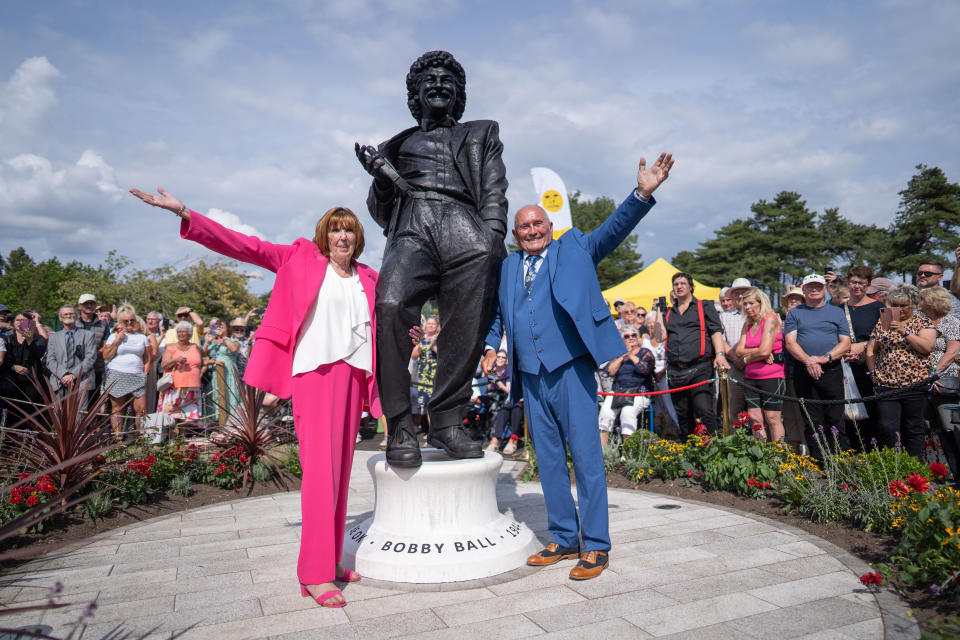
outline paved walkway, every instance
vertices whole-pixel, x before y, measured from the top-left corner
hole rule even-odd
[[[577,583],[566,578],[571,562],[540,570],[524,567],[490,579],[443,585],[405,585],[366,580],[344,587],[348,607],[327,610],[300,596],[295,576],[300,516],[299,493],[244,499],[159,518],[109,532],[21,567],[14,576],[28,582],[27,586],[0,588],[0,602],[13,606],[44,602],[48,585],[61,580],[70,608],[0,618],[3,627],[39,624],[62,634],[90,600],[99,604],[82,639],[100,638],[120,624],[154,638],[169,638],[180,630],[187,639],[302,638],[448,638],[457,640],[534,637],[553,638],[778,638],[917,638],[917,627],[893,594],[872,595],[859,584],[858,575],[868,570],[865,564],[834,546],[804,532],[759,517],[638,491],[610,490],[610,511],[614,548],[610,568],[598,579]],[[515,481],[517,463],[505,462],[498,485],[500,506],[545,538],[546,517],[538,484]],[[372,453],[356,452],[348,526],[367,517],[373,508],[373,487],[364,462]]]

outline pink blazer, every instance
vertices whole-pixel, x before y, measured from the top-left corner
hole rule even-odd
[[[276,272],[275,284],[261,324],[256,333],[256,340],[245,371],[244,382],[282,398],[291,397],[292,365],[297,336],[311,306],[317,296],[325,274],[328,261],[313,242],[300,237],[290,245],[277,245],[226,228],[205,216],[191,210],[191,220],[181,222],[181,237],[198,243],[220,254]],[[376,318],[374,308],[377,272],[368,266],[354,261],[369,304],[372,336],[376,336]],[[374,374],[368,378],[367,400],[371,415],[379,418],[382,414]],[[376,361],[375,344],[372,343],[374,368]]]

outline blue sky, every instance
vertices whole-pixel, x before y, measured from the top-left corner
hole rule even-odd
[[[672,150],[678,159],[671,179],[658,190],[659,204],[636,230],[645,263],[695,247],[723,223],[749,214],[749,204],[785,189],[800,192],[813,210],[833,206],[855,221],[887,225],[898,207],[898,195],[919,163],[940,166],[951,180],[959,181],[960,3],[931,1],[801,2],[710,0],[519,2],[451,0],[374,0],[140,3],[78,0],[0,3],[0,253],[22,245],[34,256],[98,263],[113,248],[143,266],[180,263],[205,255],[205,250],[178,239],[173,215],[138,203],[126,190],[162,186],[192,207],[229,225],[279,243],[312,233],[315,221],[329,206],[347,205],[362,215],[369,237],[364,261],[379,266],[384,238],[364,210],[368,179],[353,155],[353,141],[375,144],[413,123],[405,104],[404,77],[411,61],[426,49],[450,49],[467,69],[467,118],[500,121],[512,212],[535,199],[529,169],[548,166],[562,175],[569,189],[621,199],[632,189],[638,158]],[[268,289],[273,278],[258,270],[254,290]]]

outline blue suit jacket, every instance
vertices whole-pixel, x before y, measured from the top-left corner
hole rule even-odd
[[[588,351],[596,363],[602,363],[625,352],[625,347],[603,297],[596,273],[596,265],[622,243],[656,202],[652,197],[644,204],[632,192],[606,221],[588,235],[575,227],[550,244],[547,266],[554,299],[561,309],[569,315]],[[523,271],[522,251],[516,251],[501,262],[498,290],[498,301],[485,344],[496,347],[505,331],[508,354],[513,370],[511,396],[514,402],[519,400],[520,379],[515,360],[515,305],[518,287],[522,287]],[[548,339],[542,347],[549,353],[551,343]]]

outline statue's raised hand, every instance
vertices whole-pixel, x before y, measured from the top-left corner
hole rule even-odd
[[[669,177],[669,173],[674,163],[673,155],[669,153],[661,153],[655,163],[647,170],[645,157],[640,159],[637,180],[637,189],[639,194],[644,198],[648,198],[659,185]]]
[[[355,142],[355,152],[359,161],[363,165],[364,169],[380,183],[389,183],[389,177],[384,174],[384,166],[388,163],[375,147],[368,145],[361,145]]]

